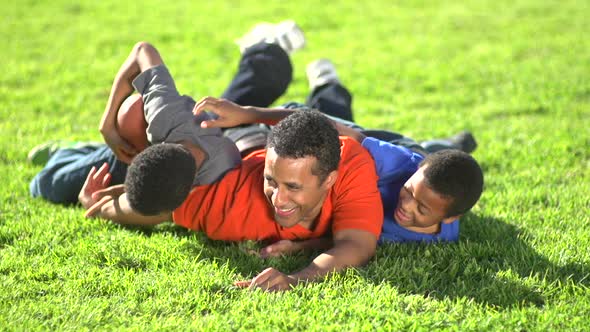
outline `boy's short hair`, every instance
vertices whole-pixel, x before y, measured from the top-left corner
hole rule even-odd
[[[187,148],[179,144],[163,143],[150,146],[137,155],[129,166],[125,180],[125,188],[130,206],[137,212],[145,216],[155,215],[165,212],[171,212],[181,205],[188,195],[192,187],[196,171],[195,159]]]
[[[462,151],[456,150],[443,150],[427,155],[420,165],[421,166],[427,165],[424,171],[425,182],[432,190],[445,197],[452,199],[452,202],[448,208],[447,213],[447,217],[459,215],[469,211],[479,199],[482,193],[484,180],[482,171],[476,160],[470,155]]]
[[[277,155],[283,158],[291,158],[296,159],[310,156],[315,157],[317,161],[312,171],[313,174],[319,177],[320,183],[323,183],[329,173],[337,169],[340,161],[340,142],[338,132],[330,120],[319,112],[315,111],[299,111],[290,115],[274,126],[268,136],[267,144],[267,148],[273,148]]]

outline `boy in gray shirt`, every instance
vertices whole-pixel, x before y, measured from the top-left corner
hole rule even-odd
[[[74,204],[78,202],[78,195],[91,169],[102,169],[110,174],[110,185],[123,184],[132,157],[138,152],[117,134],[115,126],[117,111],[124,99],[136,90],[143,95],[145,118],[149,125],[146,133],[151,144],[166,142],[189,142],[202,150],[202,164],[197,169],[194,184],[208,184],[222,177],[224,173],[239,163],[239,157],[233,145],[228,143],[219,130],[203,129],[198,124],[202,119],[190,114],[195,101],[187,96],[180,96],[169,73],[156,50],[154,52],[159,61],[146,60],[142,71],[137,62],[138,43],[122,66],[115,78],[107,106],[101,121],[101,131],[107,144],[67,144],[57,141],[42,144],[32,149],[29,158],[33,164],[44,167],[30,182],[30,194],[58,204]],[[244,45],[236,74],[220,97],[241,105],[267,107],[285,92],[292,78],[292,70],[288,54],[303,46],[296,43],[284,43],[291,48],[284,47],[279,41],[288,40],[291,35],[303,38],[292,31],[275,31],[276,37],[272,42],[266,35],[263,42],[255,42],[259,36],[251,39],[251,45]],[[266,129],[255,126],[223,129],[223,135],[233,141],[244,155],[254,148],[264,144]]]
[[[160,64],[149,68],[140,73],[133,81],[133,87],[141,94],[144,105],[144,113],[148,126],[146,132],[148,141],[152,144],[189,142],[204,151],[204,159],[197,171],[194,178],[193,185],[209,184],[218,180],[229,170],[239,164],[241,160],[239,152],[233,141],[222,135],[221,130],[212,128],[200,128],[200,122],[211,118],[208,113],[201,117],[195,117],[192,113],[195,103],[194,99],[185,95],[179,95],[172,77],[164,64]]]

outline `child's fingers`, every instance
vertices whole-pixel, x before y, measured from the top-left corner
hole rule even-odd
[[[104,196],[97,202],[87,209],[84,215],[86,218],[90,218],[95,216],[100,210],[104,204],[105,204],[113,198],[110,196]]]
[[[94,192],[92,198],[96,200],[101,199],[102,197],[109,196],[119,197],[124,191],[124,186],[125,185],[121,184],[120,185],[116,185],[101,189]]]
[[[193,109],[193,115],[197,115],[201,113],[206,110],[209,110],[215,112],[216,110],[217,98],[209,97],[204,97],[196,103]]]
[[[97,169],[96,168],[94,165],[89,172],[84,184],[84,187],[88,185],[91,179],[93,179]]]
[[[112,178],[112,175],[110,173],[106,173],[108,174],[105,174],[102,180],[102,187],[106,187],[105,188],[109,186]]]

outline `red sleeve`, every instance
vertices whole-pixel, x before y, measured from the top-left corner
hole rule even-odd
[[[333,214],[332,232],[348,229],[355,229],[367,231],[374,234],[377,238],[380,236],[383,222],[383,210],[381,197],[377,185],[378,179],[373,161],[369,153],[358,143],[352,139],[342,138],[342,159],[339,168],[338,180],[334,186],[332,194]]]

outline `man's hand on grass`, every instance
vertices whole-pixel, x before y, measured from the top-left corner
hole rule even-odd
[[[292,276],[283,273],[279,271],[274,268],[267,268],[251,280],[234,282],[234,286],[241,288],[247,288],[251,290],[257,289],[261,289],[265,291],[282,291],[291,290],[298,282],[298,280]]]

